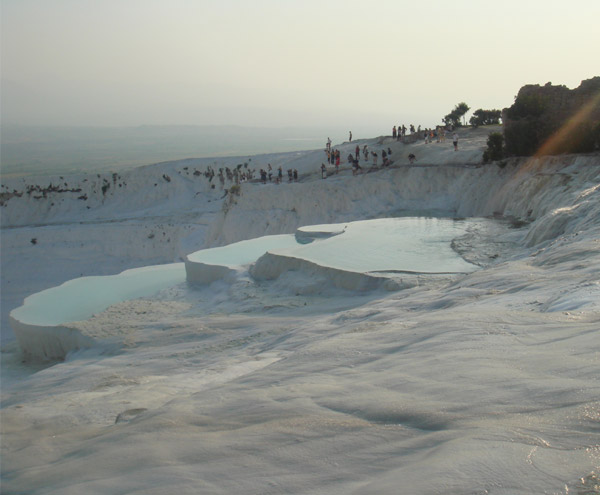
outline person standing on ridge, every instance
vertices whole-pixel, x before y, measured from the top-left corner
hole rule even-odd
[[[352,131],[349,131],[349,142],[353,141],[352,140]]]

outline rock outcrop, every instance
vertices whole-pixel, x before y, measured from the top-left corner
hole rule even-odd
[[[521,88],[512,106],[503,110],[504,134],[507,154],[513,156],[550,155],[565,153],[583,153],[595,151],[600,148],[600,76],[582,82],[579,87],[572,90],[563,85],[527,85]]]

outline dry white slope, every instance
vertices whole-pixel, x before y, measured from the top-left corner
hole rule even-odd
[[[285,292],[285,283],[268,292],[247,282],[190,294],[181,288],[161,293],[158,298],[119,304],[88,324],[120,338],[118,348],[78,354],[63,363],[5,384],[13,353],[3,355],[2,430],[2,489],[14,493],[274,493],[384,493],[457,494],[594,493],[600,466],[600,399],[598,330],[600,323],[600,168],[598,155],[512,160],[503,169],[494,164],[478,168],[456,166],[451,144],[411,144],[422,166],[429,152],[447,157],[435,166],[397,168],[356,177],[318,178],[319,155],[310,159],[314,178],[283,186],[243,184],[240,195],[223,210],[218,191],[194,204],[188,179],[160,184],[159,189],[171,187],[182,194],[161,193],[177,204],[136,205],[136,194],[126,203],[134,223],[116,234],[108,199],[95,214],[97,223],[75,224],[79,210],[69,209],[72,225],[3,229],[3,284],[7,265],[16,295],[33,276],[53,285],[72,270],[112,270],[124,259],[133,264],[173,255],[192,238],[208,247],[268,233],[290,232],[300,225],[382,216],[404,209],[435,209],[458,215],[511,215],[531,223],[493,239],[465,238],[455,247],[482,262],[485,268],[469,275],[370,299],[333,293],[305,299]],[[157,225],[169,225],[175,249],[156,239]],[[34,218],[60,221],[39,206]],[[65,231],[78,238],[65,250]],[[180,209],[188,215],[181,221],[171,213]],[[41,270],[52,259],[57,272]],[[160,221],[142,212],[165,213]],[[113,248],[114,258],[100,253]],[[148,249],[146,261],[136,256]]]

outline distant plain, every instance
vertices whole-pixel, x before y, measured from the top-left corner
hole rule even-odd
[[[45,175],[120,171],[159,162],[189,158],[239,156],[324,148],[328,136],[335,144],[348,138],[348,130],[316,127],[282,127],[276,128],[229,126],[150,126],[128,127],[37,127],[3,126],[1,132],[1,170],[3,176]]]

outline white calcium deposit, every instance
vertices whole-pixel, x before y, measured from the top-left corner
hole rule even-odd
[[[504,163],[480,164],[487,130],[462,133],[457,153],[450,142],[407,145],[383,138],[340,144],[342,158],[366,143],[372,151],[391,148],[394,166],[353,176],[348,166],[321,179],[322,151],[163,163],[116,174],[46,178],[14,178],[2,180],[2,315],[1,468],[3,492],[37,494],[123,493],[242,494],[463,494],[598,493],[600,464],[600,156],[590,155],[510,159]],[[361,290],[334,283],[335,271],[348,269],[348,246],[376,245],[378,237],[365,231],[342,245],[345,227],[364,220],[402,219],[406,217],[465,218],[471,223],[447,240],[446,247],[471,270],[400,270],[394,286]],[[48,322],[72,344],[59,362],[22,359],[54,355],[38,335],[16,342],[19,326],[35,315],[27,307],[48,292],[59,299],[39,307],[31,326],[41,327]],[[269,255],[227,261],[203,258],[212,249],[265,236],[282,236],[311,243],[273,249]],[[205,176],[206,168],[264,168],[283,166],[284,183],[231,182]],[[185,265],[195,261],[231,270],[197,284],[186,282]],[[350,264],[355,269],[369,256],[383,265],[361,265],[356,274],[390,270],[390,255],[381,248],[382,258],[365,254]],[[330,244],[341,254],[329,260],[309,249]],[[288,184],[286,168],[297,168],[300,180]],[[418,156],[410,166],[408,153]]]

